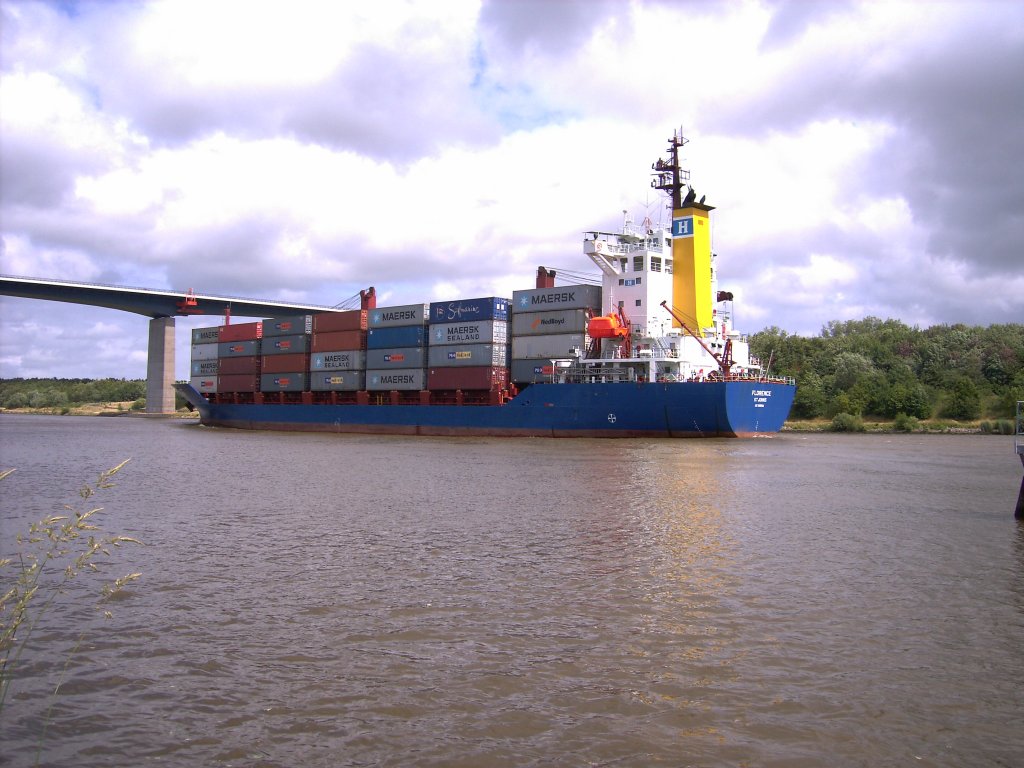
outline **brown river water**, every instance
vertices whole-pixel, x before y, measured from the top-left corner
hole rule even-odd
[[[99,495],[103,531],[139,537],[145,546],[124,546],[97,577],[81,576],[43,614],[23,649],[0,719],[0,766],[512,766],[1024,766],[1024,526],[1012,518],[1022,472],[1011,438],[979,435],[845,435],[788,433],[752,440],[600,440],[408,438],[238,432],[165,419],[5,416],[0,416],[0,465],[18,470],[0,483],[0,550],[9,553],[30,522],[76,501],[75,490],[102,470],[131,457],[114,487]],[[143,575],[107,605],[111,619],[93,606],[101,582],[132,571]]]

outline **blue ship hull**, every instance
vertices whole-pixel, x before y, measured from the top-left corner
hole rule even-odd
[[[189,384],[179,384],[175,387],[199,410],[202,425],[243,429],[450,436],[637,437],[746,437],[779,432],[789,413],[797,387],[793,384],[747,380],[719,382],[533,384],[503,405],[211,404]]]

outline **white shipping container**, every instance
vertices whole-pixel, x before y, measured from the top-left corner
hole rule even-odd
[[[389,307],[378,307],[368,311],[368,328],[392,327],[411,325],[421,325],[427,323],[429,319],[429,304],[413,304]]]
[[[430,326],[430,335],[429,344],[434,345],[478,344],[501,343],[507,342],[508,332],[508,322],[496,320],[453,322],[436,323]]]
[[[428,352],[428,366],[433,367],[505,367],[508,363],[508,346],[504,344],[462,344],[460,345],[430,346]]]
[[[310,389],[317,392],[332,391],[356,391],[365,389],[366,375],[364,371],[321,371],[310,374]]]
[[[412,368],[414,369],[376,370],[367,370],[366,375],[366,389],[376,391],[399,390],[422,390],[426,388],[426,370],[422,368]]]
[[[578,333],[586,333],[588,325],[587,311],[583,309],[572,309],[543,312],[518,313],[513,315],[512,326],[512,332],[513,336]]]
[[[191,351],[191,360],[194,362],[208,360],[216,360],[218,357],[218,349],[219,345],[215,343],[192,344]]]
[[[208,394],[217,392],[217,376],[193,376],[190,380],[191,386],[201,393]]]
[[[600,312],[602,290],[600,286],[586,285],[571,285],[557,287],[514,291],[513,296],[512,313],[533,312],[583,308],[589,308]]]
[[[558,359],[575,357],[574,349],[578,349],[581,353],[585,353],[590,339],[585,334],[553,334],[555,335],[517,336],[512,339],[512,360],[531,359]]]
[[[217,343],[219,340],[219,326],[195,328],[192,331],[192,345],[212,343]]]
[[[198,376],[207,377],[218,375],[219,361],[215,358],[211,360],[205,360],[193,361],[191,364],[191,376],[194,377]]]
[[[312,353],[310,361],[310,371],[360,370],[365,369],[366,357],[364,350],[340,350]]]

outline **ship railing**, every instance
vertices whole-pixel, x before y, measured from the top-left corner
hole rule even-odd
[[[560,375],[558,380],[567,383],[612,383],[635,380],[635,371],[630,367],[625,367],[618,365],[574,365],[570,367],[560,369]]]
[[[689,378],[679,377],[678,381],[683,381],[707,383],[715,383],[723,381],[733,382],[771,383],[775,384],[796,385],[795,377],[749,373],[731,373],[726,376],[717,371],[713,371],[707,374],[694,375]]]

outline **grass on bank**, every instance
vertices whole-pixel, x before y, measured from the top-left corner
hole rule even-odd
[[[1014,422],[1010,419],[959,421],[948,419],[929,419],[921,420],[901,414],[892,420],[875,420],[841,412],[832,419],[821,418],[810,420],[786,420],[782,432],[852,432],[875,433],[922,433],[937,434],[976,433],[1000,435],[1014,435]]]
[[[41,617],[51,611],[61,611],[68,601],[80,602],[83,598],[67,594],[72,581],[84,581],[98,589],[92,599],[99,610],[126,586],[140,577],[141,573],[133,573],[111,580],[101,573],[115,550],[125,544],[142,544],[135,537],[104,534],[100,520],[101,507],[91,505],[95,494],[114,486],[113,478],[130,460],[125,460],[116,466],[100,473],[95,483],[86,483],[78,491],[84,507],[68,504],[63,506],[62,514],[51,514],[32,524],[12,541],[4,541],[5,554],[0,559],[0,724],[7,711],[6,704],[11,685],[16,678],[22,653],[27,646]],[[59,666],[61,683],[84,634],[84,629],[74,649],[65,659],[49,659],[55,668]],[[0,471],[0,482],[11,475],[15,469]],[[51,694],[51,706],[61,687],[59,682]],[[39,739],[41,750],[46,728],[45,722]],[[104,615],[109,618],[111,613],[104,609]]]

